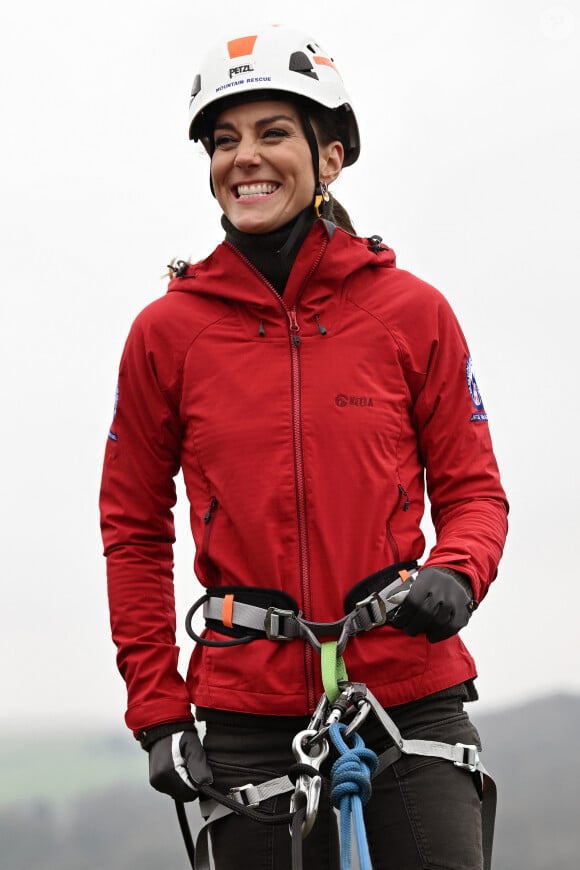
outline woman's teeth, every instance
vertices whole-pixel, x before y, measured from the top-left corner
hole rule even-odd
[[[256,183],[254,184],[245,184],[237,186],[237,194],[238,198],[253,196],[267,195],[273,193],[279,185],[270,183]]]

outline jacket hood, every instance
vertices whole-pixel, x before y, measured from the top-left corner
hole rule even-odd
[[[395,266],[395,253],[383,244],[379,236],[364,238],[354,236],[323,219],[318,219],[306,237],[293,265],[283,297],[289,307],[294,304],[306,279],[316,273],[317,284],[325,284],[332,289],[338,278],[342,284],[353,274],[363,268],[390,268]],[[234,302],[250,304],[262,303],[272,295],[273,288],[259,271],[231,243],[223,242],[206,259],[194,264],[183,263],[169,283],[167,292],[185,292],[205,296],[211,296]]]

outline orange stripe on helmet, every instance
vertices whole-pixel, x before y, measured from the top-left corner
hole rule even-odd
[[[252,54],[257,37],[257,35],[242,37],[230,41],[227,43],[229,55],[231,59]]]
[[[226,594],[224,597],[222,611],[222,621],[224,625],[230,628],[233,628],[233,616],[234,594]]]
[[[332,60],[326,57],[322,56],[314,55],[313,59],[316,64],[322,65],[326,65],[332,67],[338,74],[338,70],[336,66],[332,61]]]

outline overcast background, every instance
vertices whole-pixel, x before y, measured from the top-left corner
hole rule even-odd
[[[352,98],[362,130],[360,163],[346,170],[335,188],[362,235],[378,233],[397,251],[398,264],[436,285],[450,299],[468,337],[511,507],[511,533],[497,583],[463,635],[479,664],[480,711],[560,689],[580,691],[576,552],[579,538],[577,326],[580,148],[580,7],[577,1],[556,5],[534,0],[399,0],[382,4],[293,2],[198,3],[193,0],[106,0],[90,5],[65,0],[4,4],[0,16],[1,125],[0,191],[1,488],[0,726],[121,723],[125,701],[109,633],[97,508],[101,461],[112,410],[118,360],[132,319],[143,306],[166,291],[161,277],[171,256],[201,258],[220,240],[219,210],[210,196],[206,155],[187,141],[187,97],[200,57],[226,23],[232,37],[255,32],[256,22],[300,24],[334,55]],[[191,569],[193,555],[183,502],[178,510],[177,594],[184,661],[191,645],[182,628],[184,611],[199,593]]]

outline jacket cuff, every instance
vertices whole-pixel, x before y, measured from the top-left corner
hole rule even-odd
[[[136,735],[143,749],[148,751],[155,742],[160,739],[169,735],[183,731],[196,731],[195,720],[185,720],[187,721],[165,723],[142,729]]]
[[[466,574],[444,566],[437,566],[437,569],[452,576],[464,590],[470,599],[470,609],[475,610],[478,605],[474,598],[473,590],[470,579]]]

